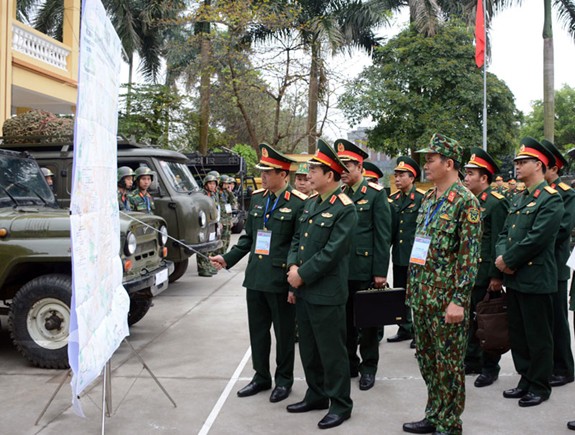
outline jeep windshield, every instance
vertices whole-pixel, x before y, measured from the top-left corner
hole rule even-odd
[[[176,191],[186,193],[197,191],[199,187],[188,168],[185,164],[176,162],[161,160],[160,165],[166,176],[167,180]]]
[[[4,205],[8,202],[17,205],[48,205],[52,207],[56,207],[55,199],[38,166],[35,161],[29,158],[15,156],[3,154],[0,159],[0,204]]]

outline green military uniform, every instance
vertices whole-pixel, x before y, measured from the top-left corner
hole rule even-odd
[[[132,210],[139,211],[146,213],[152,213],[155,208],[154,200],[152,196],[147,192],[143,192],[137,189],[129,195],[130,205]]]
[[[540,397],[545,400],[550,396],[551,388],[549,383],[553,367],[553,350],[552,327],[553,313],[552,294],[557,292],[557,268],[554,250],[556,238],[564,211],[561,196],[544,181],[537,185],[529,187],[515,204],[510,207],[509,214],[496,246],[496,256],[502,255],[505,263],[514,273],[504,275],[504,283],[507,289],[508,301],[509,333],[512,355],[516,369],[521,377],[517,388]],[[516,158],[532,158],[540,153],[544,153],[542,145],[530,138],[524,138],[522,149]],[[552,154],[548,153],[539,158],[545,165],[547,158]]]
[[[287,302],[289,286],[286,279],[287,257],[294,233],[297,231],[306,196],[287,185],[276,197],[272,192],[262,189],[255,191],[252,196],[244,233],[229,252],[223,255],[229,269],[248,253],[250,257],[246,269],[243,285],[247,289],[246,293],[252,362],[255,373],[252,381],[266,388],[271,387],[270,363],[269,363],[271,343],[270,327],[273,327],[276,339],[276,370],[274,375],[275,385],[291,388],[293,381],[294,355],[295,306]],[[269,254],[256,253],[256,242],[258,235],[264,228],[272,233]]]
[[[119,207],[120,211],[131,211],[132,209],[130,201],[129,194],[128,193],[124,193],[119,190],[118,189],[117,194]]]
[[[437,432],[459,434],[462,430],[461,414],[465,404],[465,384],[463,362],[466,348],[469,319],[468,313],[472,288],[477,272],[481,234],[479,202],[476,197],[457,180],[437,199],[435,189],[431,190],[423,200],[417,220],[416,239],[410,263],[407,293],[407,300],[413,311],[413,324],[417,349],[416,354],[421,373],[427,385],[428,399],[425,414],[426,419],[435,426]],[[459,143],[436,133],[432,138],[430,146],[419,152],[438,153],[460,162],[463,153]],[[445,312],[451,302],[465,309],[464,319],[459,323],[444,323]],[[426,260],[418,252],[427,252]]]
[[[558,291],[552,295],[553,301],[553,341],[554,345],[553,358],[553,375],[566,378],[566,380],[573,380],[575,371],[573,355],[571,349],[571,342],[568,312],[567,283],[570,277],[570,268],[566,264],[570,254],[570,237],[575,224],[575,191],[558,177],[550,183],[550,187],[557,190],[563,200],[564,214],[557,236],[555,248],[556,263],[558,270]],[[568,163],[556,147],[550,141],[542,140],[541,143],[554,155],[556,166],[561,170]]]
[[[351,414],[353,403],[350,397],[350,374],[346,346],[346,314],[345,307],[348,297],[348,285],[349,253],[353,234],[351,230],[357,223],[357,213],[350,198],[338,188],[335,191],[310,197],[307,201],[300,220],[299,232],[295,234],[288,260],[288,268],[292,265],[298,265],[298,273],[304,284],[296,289],[296,311],[299,330],[299,345],[302,363],[308,388],[303,401],[318,408],[329,404],[329,412],[345,418]],[[345,170],[335,153],[320,139],[316,155],[321,152],[322,163],[328,162],[341,171]],[[314,159],[309,163],[318,163]]]
[[[210,252],[203,255],[196,255],[198,275],[205,277],[210,277],[217,273],[216,269],[213,267],[207,257],[215,255],[218,252]],[[205,188],[206,183],[213,181],[217,181],[217,178],[213,175],[207,174],[203,181],[204,185],[203,193],[214,201],[218,210],[218,214],[221,220],[221,214],[220,205],[218,199],[219,195],[217,191],[214,193],[210,191]]]
[[[359,371],[364,381],[360,380],[360,390],[371,389],[373,377],[364,378],[365,375],[376,375],[379,359],[379,350],[378,327],[364,328],[359,331],[354,324],[354,294],[360,290],[368,289],[374,281],[374,277],[387,277],[389,264],[391,236],[391,214],[386,192],[381,186],[362,177],[354,186],[344,185],[343,190],[351,199],[355,205],[359,223],[353,229],[353,234],[350,255],[348,286],[349,296],[346,306],[347,320],[347,349],[350,362],[350,374],[355,377]],[[362,163],[368,154],[351,142],[344,139],[337,139],[334,145],[342,162],[351,161],[357,164]],[[357,356],[358,342],[361,359]]]

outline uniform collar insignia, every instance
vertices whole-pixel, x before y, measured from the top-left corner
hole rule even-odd
[[[533,196],[534,198],[538,198],[539,194],[540,196],[541,191],[542,190],[538,189],[534,192]]]
[[[456,192],[455,191],[451,191],[448,196],[447,201],[448,199],[448,202],[452,203],[455,198],[456,194]]]
[[[483,192],[480,198],[481,198],[482,201],[485,201],[487,198],[487,192]]]
[[[329,203],[333,205],[335,202],[337,198],[337,196],[336,195],[332,195],[332,196],[329,201]]]
[[[367,186],[364,185],[363,187],[362,185],[361,192],[365,194],[367,191]]]
[[[410,195],[410,199],[413,200],[415,199],[415,195],[413,191]]]
[[[290,195],[291,195],[289,191],[286,191],[284,195],[285,200],[289,200],[290,199]]]

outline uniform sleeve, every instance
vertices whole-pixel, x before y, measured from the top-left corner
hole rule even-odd
[[[346,206],[341,209],[340,215],[334,225],[326,245],[303,264],[299,267],[298,271],[305,284],[310,284],[317,280],[322,279],[329,271],[337,268],[340,262],[342,257],[348,253],[350,248],[353,227],[357,224],[357,214],[354,206]],[[292,254],[295,246],[292,243]],[[295,249],[297,253],[298,248],[296,245]]]
[[[455,270],[455,287],[451,301],[459,306],[467,306],[478,270],[478,262],[480,253],[481,237],[482,234],[479,205],[478,200],[474,197],[462,202],[463,210],[461,211],[458,232],[460,242],[457,257],[457,264],[458,266]]]
[[[300,236],[301,216],[306,207],[309,207],[309,199],[304,202],[304,206],[301,209],[298,216],[296,228],[294,232],[292,241],[290,249],[288,253],[287,262],[288,271],[291,265],[297,265],[298,261],[299,244]]]
[[[566,191],[563,197],[564,211],[563,217],[561,221],[560,227],[557,235],[556,246],[560,245],[566,240],[570,237],[572,229],[575,225],[575,190],[570,189]]]
[[[501,200],[498,200],[493,209],[491,217],[491,255],[492,261],[489,267],[489,277],[503,279],[503,273],[495,266],[496,252],[496,246],[499,236],[503,229],[508,212],[508,202],[505,198]]]
[[[526,263],[539,254],[544,247],[549,243],[549,239],[556,236],[559,229],[564,212],[563,202],[559,194],[551,194],[545,205],[539,210],[531,228],[525,237],[520,241],[509,248],[503,255],[503,260],[510,269],[515,270]]]
[[[391,235],[392,223],[392,211],[385,190],[383,189],[377,194],[373,212],[374,236],[373,244],[374,248],[374,254],[372,276],[378,276],[387,277],[390,258],[390,250],[392,234]]]
[[[250,213],[254,204],[254,198],[252,198],[251,204],[245,224],[245,234],[241,235],[236,245],[231,248],[230,251],[223,255],[223,257],[226,262],[228,269],[232,267],[251,251],[254,242],[253,238],[254,230],[253,226],[254,226],[252,215]]]

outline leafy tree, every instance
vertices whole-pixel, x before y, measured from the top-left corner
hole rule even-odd
[[[575,146],[575,89],[565,84],[561,89],[555,91],[555,103],[554,142],[560,150],[567,151]],[[535,100],[532,105],[533,111],[525,117],[525,122],[521,129],[521,136],[531,136],[537,138],[544,138],[544,105],[542,100]]]
[[[247,175],[253,176],[256,175],[256,171],[255,166],[259,161],[258,156],[256,152],[250,145],[242,144],[241,143],[235,145],[231,150],[238,154],[245,160],[247,171]]]
[[[434,132],[440,132],[457,139],[467,148],[482,144],[482,131],[481,122],[483,105],[482,74],[475,66],[471,33],[457,21],[451,21],[439,28],[434,37],[425,37],[410,27],[393,38],[384,46],[377,49],[374,58],[374,64],[362,72],[359,77],[350,83],[340,99],[340,105],[352,124],[368,117],[377,124],[368,133],[369,146],[392,155],[410,152],[427,143]],[[505,84],[492,74],[488,74],[488,149],[496,155],[504,155],[515,145],[519,115],[515,107],[513,95]]]

